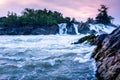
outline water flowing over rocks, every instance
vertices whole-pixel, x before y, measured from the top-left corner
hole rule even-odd
[[[97,45],[97,46],[94,50],[92,56],[96,61],[97,71],[96,70],[96,75],[98,78],[98,80],[120,80],[120,27],[116,29],[115,30],[115,26],[111,26],[99,24],[95,24],[95,25],[90,24],[89,28],[92,32],[93,29],[95,32],[95,34],[90,34],[85,36],[81,38],[76,42],[72,43],[73,44],[80,44],[86,41],[91,43],[93,45]]]
[[[120,27],[119,27],[106,37],[104,38],[106,39],[101,40],[95,49],[93,53],[93,57],[94,57],[97,63],[97,76],[99,80],[120,80]],[[99,39],[100,41],[100,38]]]
[[[90,24],[86,22],[87,23],[83,23],[82,22],[78,23],[62,23],[54,25],[50,25],[38,26],[32,26],[16,27],[0,27],[0,35],[49,35],[54,34],[52,35],[59,34],[61,35],[66,34],[74,35],[85,34],[97,34],[97,35],[105,33],[112,32],[115,28],[116,26],[115,25],[111,25],[97,24]]]

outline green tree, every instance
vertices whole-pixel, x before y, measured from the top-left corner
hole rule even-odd
[[[92,23],[91,24],[95,22],[93,18],[88,18],[86,22],[88,23]]]
[[[102,8],[98,9],[99,13],[96,18],[96,22],[99,23],[106,24],[110,24],[111,22],[111,18],[108,14],[107,11],[108,9],[109,8],[104,5],[101,5],[101,7]]]
[[[15,27],[19,26],[19,22],[20,24],[19,19],[19,18],[16,13],[10,12],[9,11],[7,17],[4,21],[5,25],[9,27]]]

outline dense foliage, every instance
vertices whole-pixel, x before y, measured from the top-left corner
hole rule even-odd
[[[68,17],[66,17],[64,18],[61,13],[60,13],[56,11],[51,11],[46,9],[42,10],[36,10],[27,8],[22,12],[21,16],[19,16],[15,13],[11,12],[11,14],[9,11],[7,17],[1,17],[0,20],[0,24],[1,26],[12,27],[17,27],[32,26],[42,26],[53,25],[61,23],[69,23],[71,19]]]
[[[104,5],[103,6],[102,4],[100,9],[98,9],[99,13],[96,18],[96,22],[99,23],[106,24],[110,24],[112,19],[115,19],[113,17],[109,16],[107,12],[108,8]]]

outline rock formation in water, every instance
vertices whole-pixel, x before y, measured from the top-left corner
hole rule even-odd
[[[93,57],[94,57],[97,63],[97,69],[96,73],[97,71],[97,76],[99,80],[120,80],[120,27],[118,28],[111,33],[112,34],[107,35],[107,37],[104,37],[100,38],[100,36],[98,41],[101,40],[97,46],[93,53]]]
[[[10,27],[6,27],[2,28],[1,26],[0,31],[0,35],[42,35],[40,34],[44,35],[53,34],[57,34],[59,32],[59,28],[58,25],[52,25],[50,26],[34,26],[36,27],[30,26],[32,27],[28,26],[21,27],[19,28],[20,27],[16,28],[12,27],[14,28]]]
[[[78,44],[82,43],[86,41],[91,42],[93,45],[95,40],[93,40],[97,38],[96,37],[94,34],[89,34],[91,35],[85,36],[81,38],[76,42],[72,43],[73,44]]]
[[[90,32],[90,28],[89,30],[90,26],[89,23],[84,22],[86,23],[81,22],[80,24],[79,22],[78,31],[79,32],[83,34],[86,34]]]
[[[111,25],[97,24],[90,24],[86,22],[85,23],[81,22],[79,23],[61,23],[57,25],[58,24],[54,25],[50,25],[38,26],[33,25],[33,26],[15,27],[6,27],[0,26],[0,35],[39,35],[43,34],[41,35],[57,34],[69,34],[74,35],[78,34],[76,35],[83,34],[100,34],[101,32],[103,33],[110,32],[114,30],[116,26],[115,25]]]

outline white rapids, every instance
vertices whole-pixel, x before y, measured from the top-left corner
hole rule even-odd
[[[91,46],[87,43],[86,43],[75,45],[70,44],[76,41],[81,37],[86,36],[84,35],[66,35],[62,36],[58,35],[41,35],[39,36],[0,36],[1,37],[0,42],[0,80],[31,80],[29,79],[36,80],[80,80],[96,80],[95,73],[96,68],[95,65],[95,61],[91,57],[92,52],[95,46]]]
[[[99,24],[89,24],[90,26],[90,30],[95,30],[96,31],[98,35],[106,33],[110,34],[112,31],[116,29],[116,27],[107,25]]]

